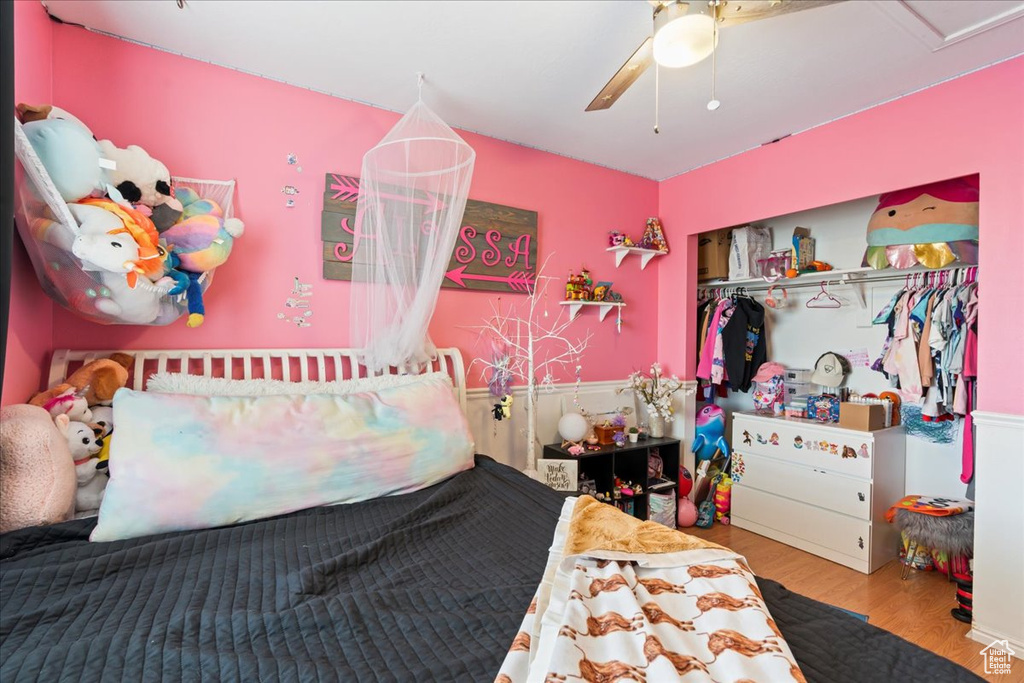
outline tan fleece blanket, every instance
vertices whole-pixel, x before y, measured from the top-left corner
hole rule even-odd
[[[656,522],[640,520],[594,498],[588,495],[579,498],[573,508],[564,549],[564,556],[582,555],[594,550],[606,550],[630,553],[655,554],[701,549],[729,550],[721,546],[670,528]]]

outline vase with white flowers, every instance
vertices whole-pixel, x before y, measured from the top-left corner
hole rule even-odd
[[[650,420],[649,429],[650,436],[654,438],[660,438],[664,436],[664,422],[671,422],[674,418],[672,403],[672,398],[675,393],[683,388],[683,382],[675,375],[668,377],[663,376],[660,364],[656,362],[651,365],[649,377],[638,371],[631,374],[628,379],[628,384],[618,391],[633,391],[640,403],[645,406]]]

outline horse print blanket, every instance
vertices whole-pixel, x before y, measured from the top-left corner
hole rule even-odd
[[[744,558],[722,547],[651,522],[640,521],[590,497],[566,499],[555,532],[544,576],[496,679],[496,683],[650,681],[805,681],[792,653],[768,611],[754,577]]]

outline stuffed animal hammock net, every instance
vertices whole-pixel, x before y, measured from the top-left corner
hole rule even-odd
[[[16,224],[40,285],[49,297],[68,310],[90,321],[103,324],[132,324],[165,325],[173,322],[188,310],[185,295],[171,296],[142,277],[131,294],[133,302],[144,302],[143,308],[154,313],[140,319],[129,313],[129,307],[116,304],[117,295],[107,289],[101,272],[85,268],[82,262],[72,252],[72,242],[80,233],[80,225],[59,193],[45,168],[26,137],[20,123],[15,121],[15,153],[20,163],[16,168]],[[201,197],[215,201],[222,208],[225,219],[233,216],[232,202],[236,182],[172,177],[175,188],[191,188]],[[204,292],[213,281],[214,270],[201,274],[199,285]]]
[[[363,363],[374,372],[390,366],[415,366],[429,361],[436,351],[427,331],[461,224],[474,168],[475,151],[420,99],[363,159],[355,229],[363,238],[353,260],[350,315],[353,344],[364,349]]]

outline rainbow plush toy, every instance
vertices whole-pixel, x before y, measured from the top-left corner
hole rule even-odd
[[[175,188],[175,195],[183,207],[182,219],[161,235],[180,257],[182,270],[198,273],[207,272],[223,264],[231,253],[234,240],[244,232],[244,224],[238,219],[224,219],[221,207],[213,200],[200,198],[194,189],[186,188]]]
[[[879,270],[891,266],[901,270],[919,265],[931,268],[942,268],[956,261],[968,264],[976,264],[979,229],[979,179],[976,175],[952,179],[883,194],[869,222],[867,230],[867,247],[862,264]]]
[[[172,293],[187,291],[189,310],[188,327],[196,327],[202,324],[205,314],[202,299],[202,291],[198,281],[199,276],[223,264],[231,253],[234,240],[244,232],[244,224],[236,218],[224,219],[221,207],[213,200],[200,198],[192,188],[175,188],[175,195],[183,207],[182,219],[161,235],[176,258],[175,268],[186,278],[175,276],[179,284]]]

